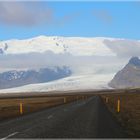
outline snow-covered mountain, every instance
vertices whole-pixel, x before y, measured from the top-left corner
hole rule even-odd
[[[18,54],[29,53],[33,52],[42,53],[47,51],[51,51],[58,54],[59,53],[66,53],[66,52],[76,56],[79,55],[83,56],[84,55],[99,55],[104,56],[124,55],[128,55],[139,56],[135,54],[139,52],[136,51],[140,50],[140,41],[136,40],[132,40],[113,38],[97,37],[93,38],[83,37],[64,37],[54,36],[50,37],[44,36],[39,36],[30,39],[20,40],[15,39],[4,41],[0,41],[0,54]],[[131,51],[131,55],[130,53]]]
[[[42,53],[47,51],[51,51],[58,54],[59,53],[67,53],[65,52],[75,55],[114,55],[114,53],[108,48],[104,42],[105,39],[112,41],[115,39],[111,38],[91,38],[73,37],[54,37],[40,36],[31,39],[23,40],[19,40],[13,39],[15,40],[1,41],[0,44],[0,53],[3,54],[16,54],[29,53],[33,52]]]
[[[0,72],[3,72],[11,70],[18,70],[39,69],[45,67],[49,68],[50,67],[57,67],[68,66],[72,72],[71,76],[65,79],[60,79],[59,82],[66,87],[64,88],[60,83],[60,87],[56,82],[55,90],[59,89],[74,89],[79,88],[77,89],[83,88],[87,89],[92,88],[90,89],[102,88],[106,88],[108,83],[113,77],[121,68],[125,66],[125,65],[132,56],[140,56],[139,52],[140,52],[140,40],[133,40],[113,38],[97,37],[94,38],[90,37],[59,37],[55,36],[51,37],[43,36],[39,36],[34,38],[29,39],[21,40],[14,39],[5,41],[0,41]],[[49,83],[43,83],[45,84],[30,85],[17,88],[20,90],[24,89],[29,90],[33,89],[37,91],[47,90],[52,88],[47,88]],[[14,88],[12,91],[17,89]],[[65,86],[67,85],[72,85],[70,86]],[[55,82],[52,83],[55,85]]]
[[[14,39],[6,41],[0,41],[0,53],[3,54],[19,54],[35,52],[40,53],[38,52],[42,53],[47,51],[51,51],[55,53],[66,53],[66,52],[77,56],[78,55],[82,55],[80,56],[86,55],[90,55],[113,56],[117,54],[118,55],[124,55],[124,53],[126,53],[125,55],[130,55],[129,53],[133,54],[133,56],[137,56],[136,53],[138,54],[137,51],[140,50],[140,41],[134,40],[119,39],[111,38],[98,37],[94,38],[90,38],[86,37],[87,38],[81,37],[55,37],[39,36],[34,38],[23,40],[18,40]]]

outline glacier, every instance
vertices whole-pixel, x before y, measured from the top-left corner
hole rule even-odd
[[[33,84],[15,88],[0,90],[0,93],[21,92],[32,92],[38,91],[36,92],[63,91],[73,90],[96,89],[102,89],[109,88],[108,83],[113,77],[128,61],[132,56],[139,56],[140,48],[140,41],[136,40],[121,39],[117,38],[95,37],[71,37],[49,36],[39,36],[33,38],[21,40],[15,39],[4,41],[0,41],[0,49],[2,53],[0,55],[0,72],[3,71],[18,69],[38,69],[43,67],[66,66],[70,67],[73,73],[70,77],[65,78],[61,79],[51,82],[40,84]]]

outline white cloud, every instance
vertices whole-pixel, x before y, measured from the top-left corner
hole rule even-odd
[[[111,40],[113,41],[109,40],[104,40],[104,43],[116,54],[118,55],[116,56],[123,57],[130,57],[128,58],[135,56],[140,56],[140,43],[139,41],[131,40],[125,40],[122,39],[118,40]]]
[[[53,14],[52,10],[48,7],[43,8],[39,2],[19,2],[13,1],[15,2],[0,2],[0,22],[8,25],[12,25],[27,26],[32,26],[44,23],[48,23],[52,21],[53,16],[51,15]]]
[[[67,54],[53,54],[55,53],[48,51],[50,52],[42,53],[33,53],[14,55],[0,55],[0,72],[17,69],[17,70],[20,69],[20,70],[25,69],[37,69],[45,67],[45,68],[48,67],[61,66],[59,67],[65,66],[69,66],[73,72],[74,74],[78,74],[82,73],[87,74],[93,73],[91,74],[106,74],[115,73],[119,70],[126,64],[128,60],[124,59],[117,58],[116,56],[75,56],[65,53]]]

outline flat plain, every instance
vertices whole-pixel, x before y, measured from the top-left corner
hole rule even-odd
[[[140,89],[126,89],[124,90],[114,90],[94,91],[89,91],[73,92],[58,94],[54,94],[39,96],[30,96],[26,97],[22,96],[12,97],[5,97],[7,98],[2,97],[0,100],[0,120],[1,122],[14,118],[40,111],[46,109],[44,110],[65,104],[78,101],[81,100],[85,100],[92,96],[94,96],[98,95],[102,100],[104,105],[109,111],[115,119],[122,127],[129,136],[130,137],[132,137],[139,138],[140,136]],[[120,101],[120,112],[117,112],[117,103],[119,99]],[[21,116],[20,111],[20,103],[22,103],[23,107],[23,113]]]

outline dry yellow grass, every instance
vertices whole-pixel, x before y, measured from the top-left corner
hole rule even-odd
[[[127,134],[131,137],[135,137],[140,138],[140,94],[137,90],[135,93],[126,93],[128,92],[121,93],[109,94],[105,94],[101,95],[101,96],[109,109],[121,124],[126,130]],[[117,112],[117,102],[118,98],[120,101],[120,113]],[[106,103],[105,98],[108,97],[108,103]]]
[[[23,115],[29,113],[37,111],[48,108],[64,104],[64,103],[68,103],[77,100],[77,97],[80,99],[82,99],[82,96],[66,96],[62,95],[63,96],[52,96],[36,97],[32,97],[14,98],[0,99],[0,120],[8,119],[11,118],[15,117],[20,116],[20,103],[24,104],[23,105]],[[66,100],[66,102],[64,102],[64,97]]]
[[[105,98],[108,97],[108,103],[106,103],[106,104],[109,109],[121,124],[129,135],[131,137],[136,137],[140,138],[140,90],[136,89],[138,90],[118,90],[110,91],[90,92],[86,92],[79,94],[73,93],[73,95],[50,96],[38,97],[30,97],[14,98],[0,99],[0,120],[2,120],[14,117],[20,116],[19,109],[19,105],[21,101],[23,104],[23,115],[29,113],[43,109],[64,104],[64,99],[65,97],[67,101],[66,103],[72,102],[78,100],[84,99],[83,96],[86,95],[85,97],[89,96],[88,97],[96,95],[101,95],[102,98],[105,103]],[[120,113],[117,113],[117,100],[120,99],[121,103]]]
[[[26,114],[30,112],[36,111],[42,108],[53,106],[61,103],[63,99],[57,98],[50,98],[44,97],[42,98],[31,98],[15,99],[0,99],[0,120],[6,119],[8,118],[15,117],[20,115],[19,109],[19,105],[21,101],[23,105],[23,110],[24,114]]]

